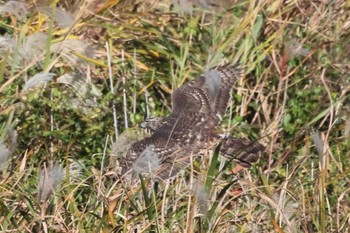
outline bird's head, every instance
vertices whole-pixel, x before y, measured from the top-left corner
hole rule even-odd
[[[144,129],[152,131],[151,132],[151,133],[155,132],[163,123],[164,122],[164,118],[162,117],[156,117],[152,118],[148,118],[143,121],[139,126],[139,127]]]

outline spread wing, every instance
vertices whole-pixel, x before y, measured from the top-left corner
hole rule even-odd
[[[171,130],[169,136],[187,143],[192,143],[196,138],[204,140],[204,134],[209,131],[214,129],[219,122],[217,116],[212,112],[204,81],[201,77],[184,85],[172,93],[172,106],[173,104],[172,112],[167,119],[168,123],[164,128]],[[180,133],[182,137],[178,137]]]
[[[174,126],[177,128],[186,129],[193,128],[194,126],[193,122],[204,122],[208,123],[208,120],[214,120],[213,124],[217,125],[224,114],[229,104],[233,87],[237,80],[242,77],[243,69],[236,65],[227,65],[223,66],[219,66],[213,69],[211,69],[196,79],[187,83],[172,93],[172,111],[171,115],[165,118],[159,117],[146,119],[140,126],[141,128],[145,128],[154,132],[159,128],[168,122],[169,124],[179,122]],[[187,121],[181,121],[184,117]]]
[[[214,129],[218,124],[225,113],[231,98],[231,93],[234,85],[238,79],[242,77],[244,70],[236,65],[226,65],[224,66],[220,66],[210,70],[196,79],[185,84],[173,92],[172,97],[172,112],[167,118],[165,122],[168,121],[167,125],[172,125],[172,130],[175,134],[179,131],[183,133],[186,131],[194,131],[198,133],[202,130],[209,131]],[[169,128],[166,125],[164,128]]]
[[[232,95],[232,91],[236,81],[243,77],[244,69],[236,65],[226,65],[224,66],[220,66],[213,70],[209,70],[205,75],[209,87],[208,92],[208,96],[210,97],[211,107],[213,111],[220,119],[224,116],[229,104]],[[216,87],[219,85],[216,83],[220,83],[219,87]]]

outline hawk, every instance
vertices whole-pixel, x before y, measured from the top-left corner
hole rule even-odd
[[[130,174],[135,175],[146,172],[154,174],[157,178],[165,180],[175,176],[181,170],[188,166],[191,161],[191,156],[195,157],[199,155],[201,150],[208,149],[212,149],[221,142],[220,154],[226,157],[233,158],[243,167],[248,167],[258,160],[260,152],[265,149],[260,143],[253,143],[248,140],[220,136],[216,129],[225,114],[229,104],[233,87],[237,80],[243,76],[243,69],[236,65],[228,64],[211,69],[199,77],[183,85],[172,93],[172,109],[171,114],[163,118],[157,118],[149,119],[142,123],[141,127],[148,128],[153,134],[132,144],[121,163],[122,173],[124,175]]]

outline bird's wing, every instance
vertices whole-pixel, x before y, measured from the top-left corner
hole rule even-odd
[[[182,169],[188,166],[191,158],[189,156],[196,146],[190,147],[181,145],[174,140],[168,141],[166,137],[162,137],[158,134],[157,136],[152,135],[152,136],[145,138],[133,144],[129,150],[126,156],[121,162],[122,174],[127,174],[131,171],[132,178],[141,173],[150,173],[154,176],[163,180],[167,179],[174,176]]]
[[[197,150],[201,148],[210,136],[210,132],[218,125],[220,118],[224,115],[231,96],[231,91],[235,82],[241,75],[242,71],[237,66],[230,65],[220,66],[211,70],[199,77],[183,85],[172,93],[172,110],[171,114],[163,119],[161,125],[157,127],[152,135],[133,144],[122,162],[122,174],[130,170],[147,172],[147,169],[151,170],[156,170],[160,178],[168,178],[176,174],[182,168],[186,167],[189,163],[190,154],[195,154]],[[154,169],[158,163],[159,167]]]
[[[239,67],[241,66],[229,64],[229,65],[219,66],[215,68],[208,71],[204,74],[207,86],[208,86],[208,90],[207,90],[211,107],[213,111],[220,119],[224,116],[230,101],[233,87],[237,80],[241,79],[245,70]]]
[[[172,97],[172,112],[169,117],[170,120],[174,121],[174,129],[183,131],[184,130],[193,128],[198,124],[212,120],[213,114],[210,107],[210,103],[208,98],[204,80],[202,76],[197,79],[187,83],[179,88],[173,92]]]

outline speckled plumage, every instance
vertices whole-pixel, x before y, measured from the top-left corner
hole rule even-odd
[[[159,178],[164,180],[174,176],[182,169],[189,165],[191,156],[196,156],[200,150],[212,147],[220,138],[216,132],[216,128],[224,115],[229,104],[233,87],[237,80],[241,78],[243,74],[243,70],[239,67],[235,65],[225,65],[214,68],[199,77],[183,85],[172,93],[172,113],[166,117],[154,119],[157,121],[149,121],[153,134],[133,144],[124,158],[121,162],[122,170],[122,174],[134,173],[150,172]],[[245,165],[250,164],[258,159],[258,152],[264,149],[259,143],[254,143],[254,146],[249,145],[249,141],[237,139],[229,137],[224,140],[222,145],[221,154],[225,156],[235,156],[236,152],[244,151],[246,146],[250,146],[251,150],[241,154],[237,160]],[[150,171],[144,166],[146,170],[134,169],[135,161],[139,164],[140,156],[152,160],[159,160],[159,167],[155,168],[153,162]],[[151,151],[150,156],[143,156],[146,150]],[[145,165],[148,161],[140,161]],[[145,123],[142,127],[148,127]],[[243,158],[247,156],[247,161]]]

